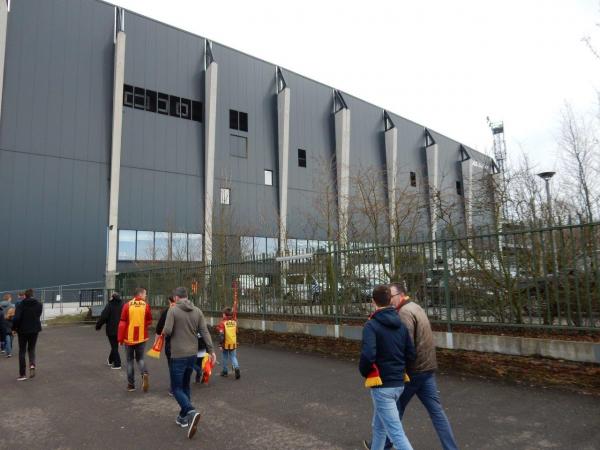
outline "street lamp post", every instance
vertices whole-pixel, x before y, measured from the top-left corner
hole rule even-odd
[[[548,217],[548,225],[553,228],[554,222],[552,208],[552,201],[550,191],[550,179],[554,176],[556,172],[550,171],[546,172],[543,172],[536,174],[545,181],[546,195],[547,199]],[[550,234],[553,256],[554,273],[556,273],[558,268],[557,255],[556,247],[553,230],[551,228]]]

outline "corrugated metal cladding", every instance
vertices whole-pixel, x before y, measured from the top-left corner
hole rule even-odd
[[[277,155],[277,107],[275,93],[275,66],[253,58],[241,55],[239,52],[215,43],[212,48],[214,57],[218,64],[218,82],[215,165],[214,232],[219,234],[276,237],[278,230],[277,176],[273,176],[273,186],[266,186],[264,182],[264,170],[271,170],[276,175],[278,162]],[[248,131],[230,129],[230,110],[248,114]],[[231,149],[232,135],[247,139],[247,158],[235,156],[235,149]],[[220,188],[231,188],[230,206],[220,205]]]
[[[108,192],[108,161],[110,152],[113,54],[113,9],[97,2],[65,0],[47,1],[18,0],[12,3],[8,21],[4,87],[0,136],[0,289],[6,289],[102,279],[105,263]]]
[[[119,213],[119,228],[124,229],[200,233],[204,230],[203,222],[204,162],[203,123],[137,109],[125,107],[123,116],[122,165]],[[180,97],[204,102],[204,39],[128,12],[126,18],[125,84]]]
[[[112,112],[114,6],[94,0],[14,0],[9,14],[4,92],[0,130],[0,199],[2,207],[0,242],[0,289],[103,279],[105,269]],[[211,46],[218,68],[214,214],[215,234],[276,237],[278,232],[278,141],[275,66],[215,43]],[[127,107],[123,108],[123,122],[119,229],[202,233],[204,226],[204,123]],[[326,192],[335,192],[336,178],[334,167],[335,141],[332,88],[284,70],[284,76],[291,91],[288,208],[288,233],[290,238],[327,239],[327,213],[334,228],[337,218],[335,197],[327,199]],[[204,94],[205,39],[126,11],[125,84],[205,103]],[[398,133],[398,183],[405,209],[418,209],[422,229],[428,224],[424,127],[392,114]],[[384,175],[385,153],[383,110],[344,93],[351,114],[350,175],[355,181],[364,171]],[[440,178],[443,190],[456,194],[455,183],[461,179],[460,144],[432,131],[440,151]],[[352,233],[359,238],[369,222],[358,214]],[[230,205],[221,205],[221,187],[230,189]],[[384,182],[377,187],[376,194],[382,201],[386,198]],[[489,162],[489,158],[470,150],[472,157]],[[272,171],[272,186],[265,182],[265,171]],[[237,126],[230,127],[230,115],[237,117]],[[359,185],[352,181],[351,192],[356,195]],[[416,186],[411,186],[411,172],[415,173]]]

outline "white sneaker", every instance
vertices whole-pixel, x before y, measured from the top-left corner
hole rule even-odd
[[[17,381],[24,381],[28,379],[26,376],[19,376],[21,377],[17,378]]]

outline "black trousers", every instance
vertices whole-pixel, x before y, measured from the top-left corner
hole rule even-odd
[[[108,358],[108,362],[112,364],[115,367],[121,367],[121,361],[119,352],[117,336],[107,336],[111,347],[111,350]]]
[[[26,351],[29,355],[29,361],[30,365],[35,365],[35,360],[36,352],[35,354],[38,333],[33,333],[29,334],[18,334],[19,350],[19,372],[20,376],[26,376]]]

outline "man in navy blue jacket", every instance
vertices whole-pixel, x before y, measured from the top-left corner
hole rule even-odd
[[[376,383],[369,383],[372,387],[370,391],[374,409],[372,425],[372,437],[371,450],[383,450],[388,435],[397,450],[413,450],[404,432],[396,404],[404,389],[404,379],[407,361],[413,361],[416,357],[415,349],[406,327],[401,321],[394,307],[390,306],[391,292],[388,286],[382,285],[376,287],[373,292],[373,300],[377,308],[363,328],[362,346],[359,365],[359,369],[364,378],[371,379],[379,375]]]

